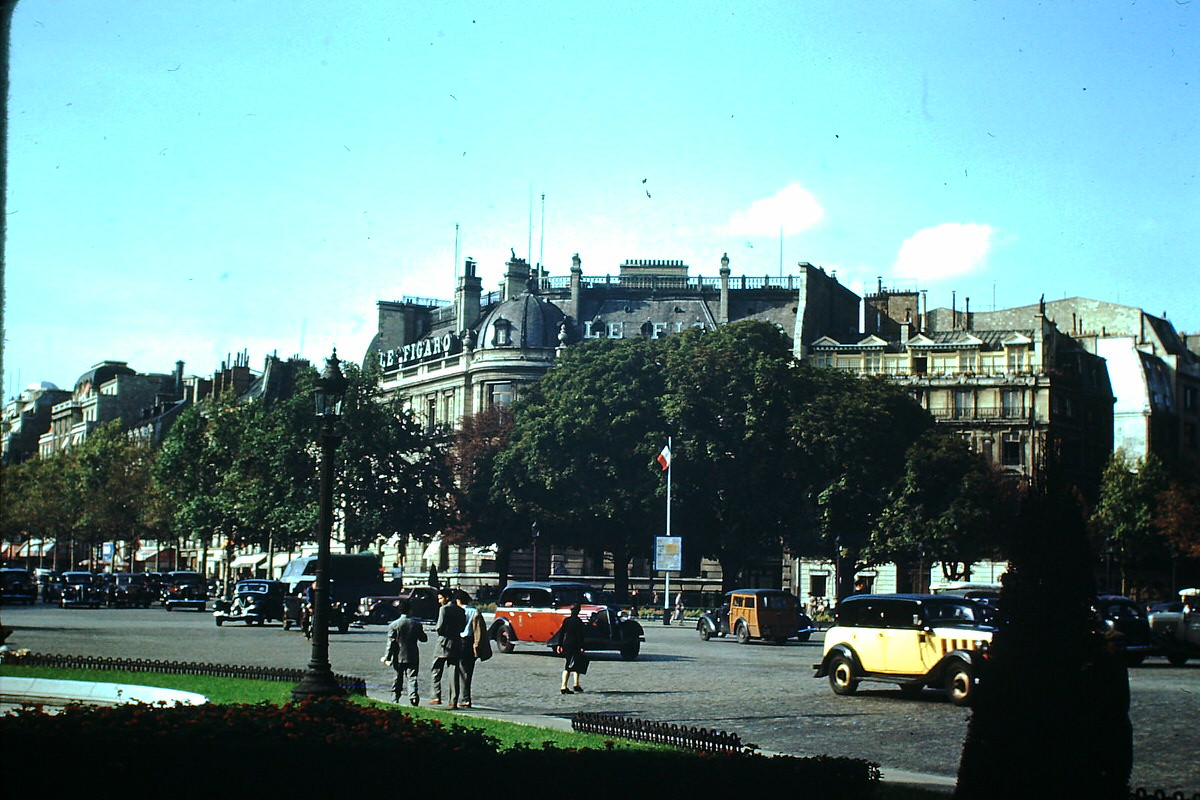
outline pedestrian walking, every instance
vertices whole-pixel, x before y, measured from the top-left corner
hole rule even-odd
[[[451,671],[449,709],[457,709],[459,704],[459,682],[457,678],[458,666],[462,650],[462,632],[466,624],[465,613],[453,601],[454,590],[449,587],[442,587],[437,590],[437,599],[440,605],[435,628],[438,637],[432,669],[433,697],[429,702],[430,705],[442,705],[442,682],[447,666]]]
[[[410,608],[407,600],[401,600],[398,604],[400,616],[389,624],[387,631],[387,650],[381,661],[393,667],[395,674],[393,689],[394,702],[399,703],[403,694],[406,690],[410,704],[416,706],[420,702],[418,689],[419,643],[429,639],[421,623],[408,616]]]
[[[682,623],[684,620],[684,600],[682,592],[679,592],[675,598],[674,615],[674,621]]]
[[[456,593],[456,604],[465,613],[466,623],[461,632],[462,650],[455,677],[459,684],[459,707],[472,708],[472,689],[473,675],[477,661],[485,661],[491,657],[491,649],[483,616],[471,604],[471,596],[465,591],[460,589]]]
[[[553,639],[556,653],[563,656],[565,660],[560,689],[561,694],[583,693],[580,683],[580,675],[587,672],[588,660],[584,651],[585,627],[579,615],[581,607],[578,602],[571,606],[570,614],[564,621]],[[573,688],[569,686],[573,677]]]

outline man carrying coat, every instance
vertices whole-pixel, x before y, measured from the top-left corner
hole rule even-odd
[[[397,605],[401,615],[389,624],[387,631],[387,651],[381,661],[392,666],[395,671],[394,690],[394,702],[400,703],[403,690],[407,687],[410,705],[419,705],[418,682],[419,656],[418,643],[427,641],[427,636],[420,622],[412,619],[408,616],[409,602],[401,599]]]
[[[442,679],[448,665],[451,672],[450,687],[450,709],[458,710],[460,685],[457,679],[458,664],[462,649],[461,635],[466,625],[466,615],[462,608],[455,604],[453,597],[456,590],[449,587],[443,587],[437,590],[437,597],[440,607],[435,628],[438,637],[432,669],[433,692],[434,696],[429,702],[430,705],[442,705]]]

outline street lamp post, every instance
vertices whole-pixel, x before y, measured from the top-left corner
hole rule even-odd
[[[330,543],[333,519],[333,460],[341,436],[334,431],[347,385],[335,348],[332,355],[326,362],[326,368],[316,382],[315,398],[317,415],[322,423],[319,438],[320,452],[319,497],[318,559],[313,589],[312,651],[309,663],[301,682],[292,689],[293,700],[299,700],[343,695],[344,691],[335,681],[328,658],[329,586]]]

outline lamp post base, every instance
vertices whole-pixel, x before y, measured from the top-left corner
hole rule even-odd
[[[347,693],[342,687],[338,685],[329,666],[325,665],[314,665],[310,664],[300,682],[292,689],[292,698],[296,701],[342,696]]]

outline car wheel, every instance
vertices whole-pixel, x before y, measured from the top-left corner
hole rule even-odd
[[[215,623],[217,627],[221,627],[223,623],[223,619],[219,617],[215,617]]]
[[[700,623],[697,628],[700,639],[707,642],[711,639],[712,635],[711,631],[702,623]]]
[[[1167,655],[1168,662],[1173,666],[1181,667],[1185,665],[1189,659],[1188,654],[1176,652]]]
[[[968,705],[973,698],[974,688],[974,681],[970,670],[967,665],[960,662],[949,667],[945,674],[945,690],[950,700],[953,704],[961,706]]]
[[[620,649],[620,654],[623,659],[627,661],[631,661],[636,660],[640,652],[640,642],[637,638],[623,643]]]
[[[810,640],[811,634],[809,633],[803,633],[796,637],[798,642],[807,642]]]
[[[776,645],[787,645],[788,637],[778,637],[773,640]]]
[[[168,603],[169,604],[165,604],[165,607],[167,612],[171,612],[173,610],[173,606],[172,605]]]
[[[496,633],[494,638],[496,645],[496,649],[505,654],[511,654],[515,648],[514,642],[507,628],[501,628]]]
[[[830,686],[833,692],[838,695],[853,695],[857,691],[859,682],[855,677],[854,663],[845,655],[836,655],[831,660],[828,676]]]
[[[747,644],[750,640],[748,628],[744,622],[739,621],[735,631],[737,640],[739,644]]]

